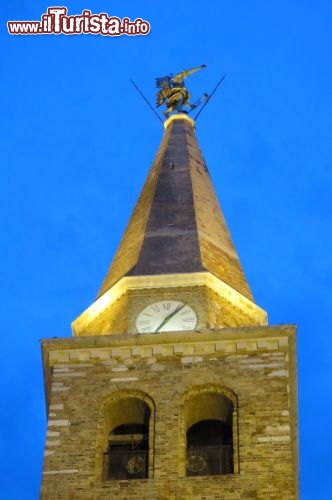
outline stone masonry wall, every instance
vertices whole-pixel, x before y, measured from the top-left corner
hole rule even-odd
[[[253,328],[186,333],[185,337],[175,333],[142,336],[118,335],[96,338],[57,339],[44,342],[45,370],[51,372],[51,390],[41,500],[92,499],[154,499],[158,500],[187,499],[262,499],[291,500],[296,498],[296,452],[294,445],[296,422],[296,409],[294,405],[294,327],[261,327]],[[237,429],[233,429],[238,446],[237,473],[223,476],[185,477],[185,430],[183,424],[185,398],[188,392],[201,390],[226,389],[237,396]],[[148,479],[140,480],[102,481],[103,445],[105,434],[101,409],[110,398],[120,392],[145,395],[153,401],[155,410],[150,424],[155,431],[150,453],[150,474]]]

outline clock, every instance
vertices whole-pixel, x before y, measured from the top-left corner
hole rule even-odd
[[[136,323],[136,328],[139,333],[156,333],[168,331],[189,330],[193,330],[197,323],[197,317],[193,309],[184,302],[173,300],[166,300],[154,303],[144,308],[138,316]]]

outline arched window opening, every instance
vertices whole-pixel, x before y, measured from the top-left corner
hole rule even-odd
[[[109,413],[109,417],[111,429],[108,436],[108,446],[107,450],[104,454],[104,479],[140,479],[148,477],[149,434],[150,408],[141,400],[137,398],[122,398],[112,404]]]
[[[201,392],[186,401],[184,412],[186,427],[186,476],[220,475],[234,473],[233,456],[233,414],[234,406],[232,401],[222,393],[208,392]]]
[[[188,476],[205,475],[214,475],[229,474],[233,472],[232,445],[232,427],[228,424],[224,422],[216,420],[204,420],[193,425],[187,432],[187,460],[186,464]]]

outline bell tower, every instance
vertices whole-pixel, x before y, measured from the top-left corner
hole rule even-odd
[[[230,236],[196,138],[194,121],[181,112],[165,120],[162,141],[119,247],[94,302],[72,324],[73,338],[48,339],[42,342],[48,421],[41,500],[130,498],[164,499],[222,498],[229,500],[244,498],[290,500],[298,498],[297,445],[297,415],[295,329],[293,325],[268,326],[266,312],[255,303]]]

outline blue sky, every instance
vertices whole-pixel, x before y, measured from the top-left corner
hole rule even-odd
[[[194,99],[211,90],[224,72],[228,76],[197,122],[197,134],[232,235],[257,303],[269,312],[270,324],[294,323],[298,324],[298,345],[301,493],[301,500],[327,500],[332,498],[331,454],[331,356],[330,352],[331,272],[332,99],[331,32],[332,3],[327,0],[305,1],[185,1],[172,3],[144,1],[66,1],[69,14],[79,14],[85,9],[133,20],[139,16],[151,23],[150,35],[137,37],[67,36],[9,36],[6,26],[7,20],[38,20],[50,5],[40,0],[3,0],[0,7],[1,120],[0,125],[1,182],[0,186],[2,350],[1,379],[2,409],[1,413],[0,496],[6,499],[37,499],[40,483],[46,422],[39,338],[71,336],[70,323],[94,300],[148,171],[162,136],[162,127],[128,81],[132,77],[152,102],[155,98],[154,78],[204,63],[208,67],[187,80]]]

